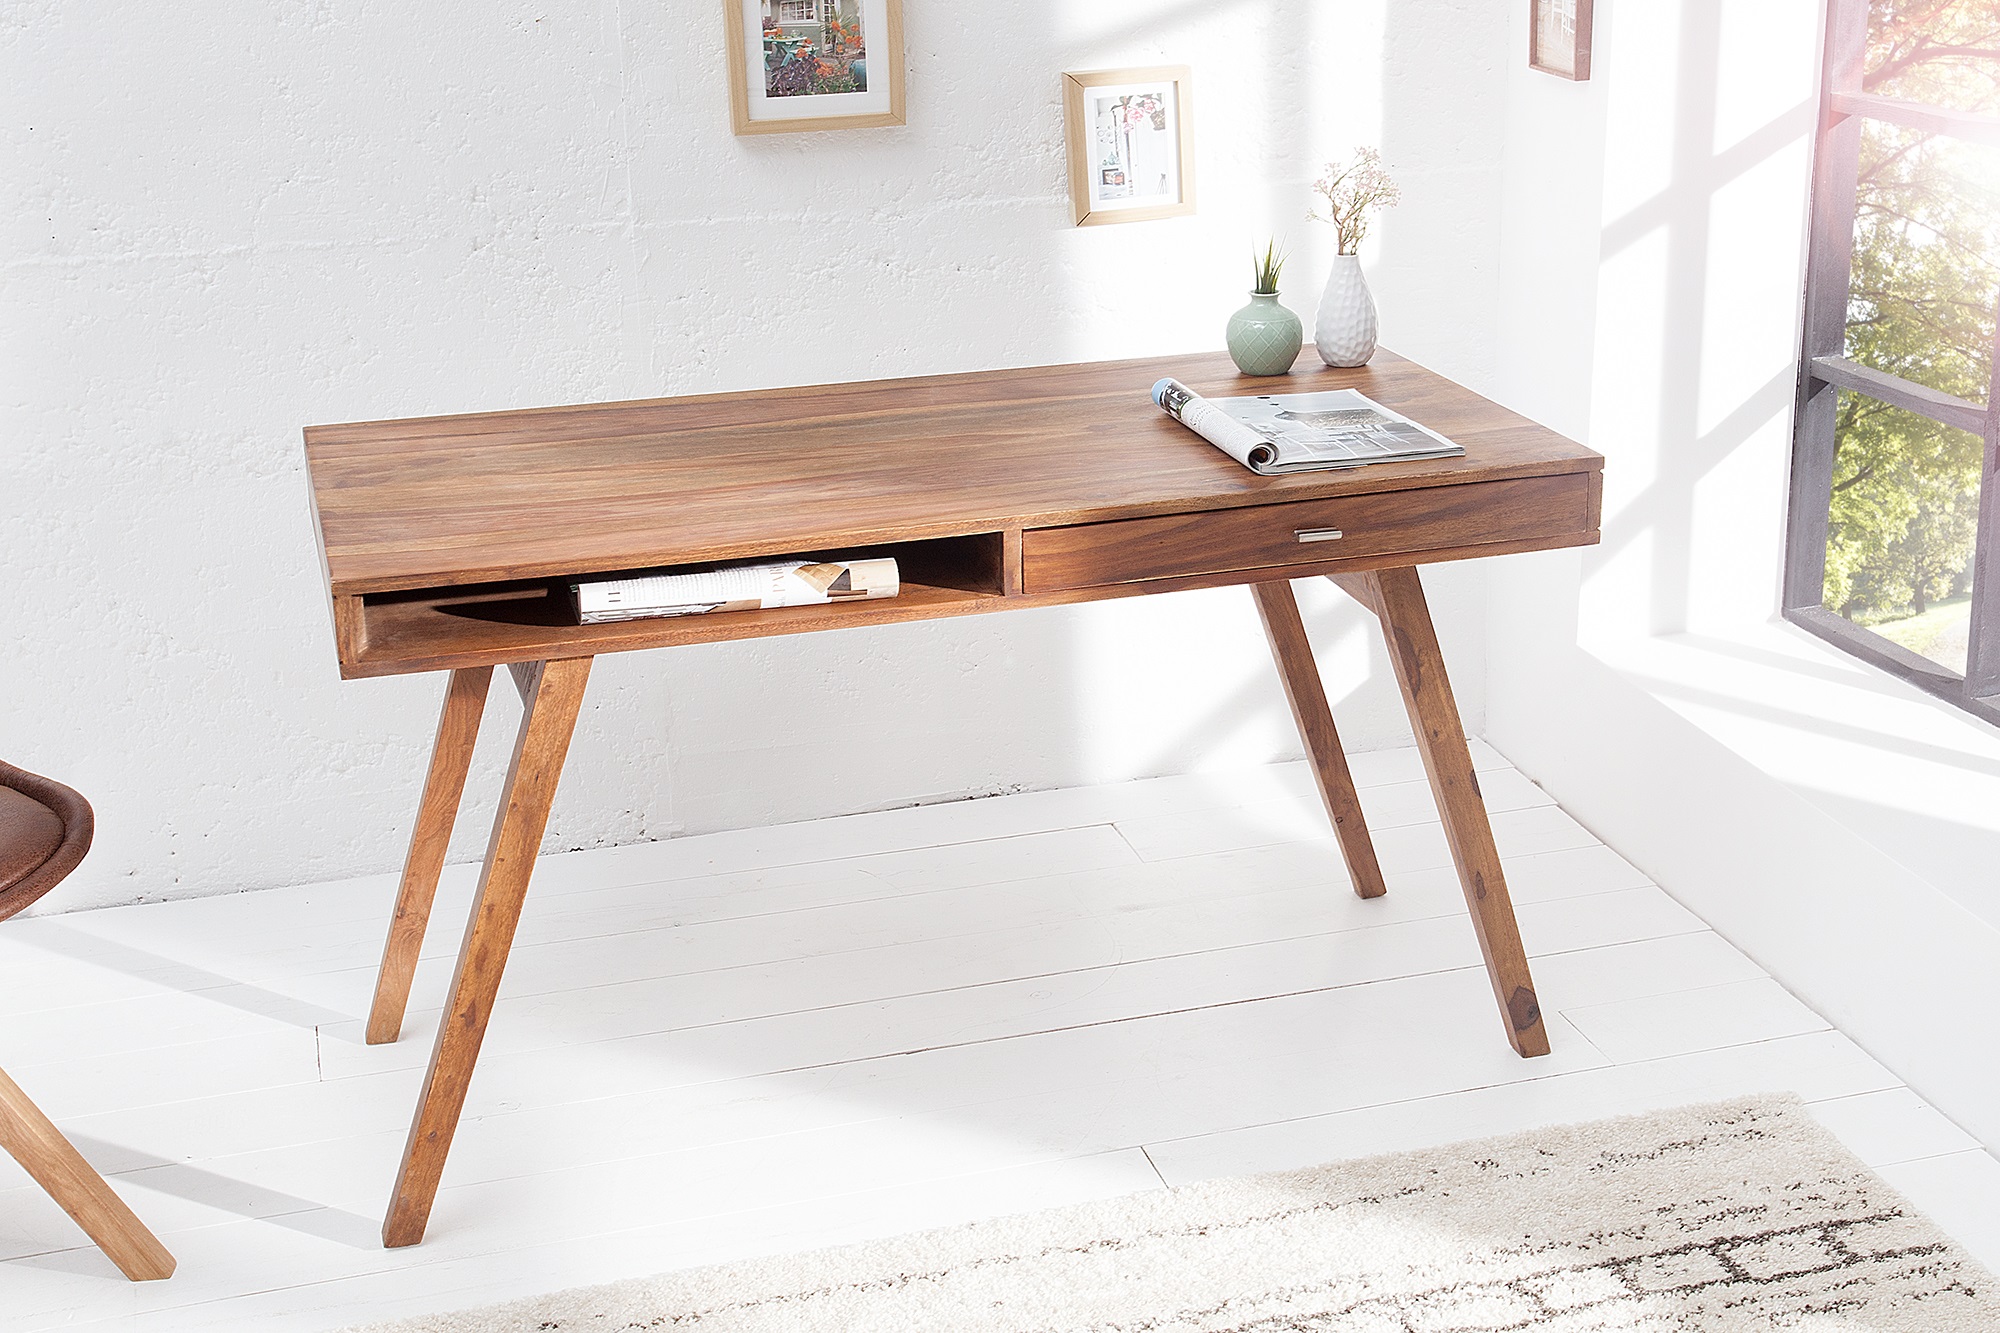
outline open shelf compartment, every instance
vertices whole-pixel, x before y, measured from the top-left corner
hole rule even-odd
[[[983,611],[1004,595],[1005,536],[998,531],[810,552],[776,552],[744,560],[895,558],[901,589],[895,598],[851,600],[812,606],[642,619],[599,625],[577,625],[567,588],[578,579],[612,579],[713,568],[713,563],[582,572],[572,578],[528,580],[361,594],[347,612],[358,620],[352,635],[343,635],[342,674],[349,678],[463,666],[582,656],[660,646],[759,637]]]

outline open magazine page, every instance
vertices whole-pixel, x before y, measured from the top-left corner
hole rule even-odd
[[[1210,400],[1217,408],[1273,445],[1277,455],[1272,469],[1278,471],[1463,454],[1463,447],[1380,405],[1353,389],[1304,394],[1239,397]]]
[[[1154,400],[1184,424],[1254,471],[1266,475],[1463,454],[1463,447],[1353,390],[1205,399],[1171,378],[1154,385]]]

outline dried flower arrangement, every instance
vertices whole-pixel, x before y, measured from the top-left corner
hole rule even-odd
[[[1346,164],[1328,163],[1325,174],[1310,187],[1322,200],[1307,213],[1310,218],[1331,223],[1335,228],[1340,255],[1356,255],[1361,241],[1366,237],[1372,211],[1393,206],[1400,201],[1400,189],[1383,169],[1378,151],[1372,147],[1361,147]]]

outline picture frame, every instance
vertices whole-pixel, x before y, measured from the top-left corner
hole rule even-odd
[[[903,0],[723,0],[731,95],[731,126],[737,136],[905,125]]]
[[[1069,188],[1075,224],[1081,226],[1142,221],[1191,214],[1195,211],[1192,75],[1188,66],[1155,66],[1064,73],[1063,88]]]
[[[1530,12],[1529,66],[1533,69],[1573,81],[1588,81],[1590,75],[1594,0],[1529,0]]]

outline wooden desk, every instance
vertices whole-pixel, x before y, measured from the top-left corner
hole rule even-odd
[[[307,428],[305,437],[341,674],[356,677],[448,669],[452,672],[374,997],[367,1040],[396,1040],[494,666],[509,666],[525,712],[458,965],[382,1234],[390,1247],[421,1240],[504,967],[595,654],[960,615],[1230,584],[1250,585],[1356,892],[1366,899],[1386,891],[1289,581],[1324,574],[1378,616],[1414,727],[1510,1043],[1524,1057],[1548,1052],[1539,1006],[1416,567],[1423,563],[1597,542],[1602,457],[1385,351],[1361,370],[1314,369],[1282,381],[1243,379],[1221,355],[1066,366],[637,402]],[[1157,411],[1146,392],[1164,374],[1209,395],[1354,387],[1463,443],[1465,457],[1268,478],[1252,474]],[[812,552],[894,555],[904,575],[899,599],[593,626],[566,625],[559,585],[573,576]]]

